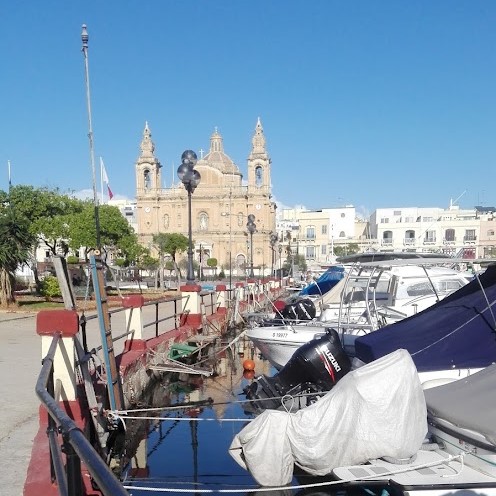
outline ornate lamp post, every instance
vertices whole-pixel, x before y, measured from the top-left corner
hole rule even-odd
[[[281,244],[280,243],[278,247],[279,259],[279,268],[280,272],[279,277],[282,284],[282,250],[283,248]]]
[[[275,276],[275,246],[278,240],[278,236],[276,233],[272,232],[270,235],[269,241],[270,243],[272,256],[271,265],[271,276]]]
[[[246,225],[248,233],[249,233],[250,237],[250,277],[254,278],[253,263],[253,234],[256,230],[256,224],[254,223],[255,217],[253,214],[249,214],[248,217],[248,221]]]
[[[188,241],[189,239],[188,255],[187,283],[190,284],[194,283],[193,256],[192,233],[192,221],[191,202],[192,194],[201,181],[201,176],[199,172],[194,169],[197,161],[197,156],[195,152],[191,150],[187,150],[182,153],[181,159],[182,163],[177,170],[177,174],[184,186],[188,194]]]

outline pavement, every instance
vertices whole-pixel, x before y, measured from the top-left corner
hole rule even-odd
[[[39,420],[39,407],[40,403],[35,392],[35,385],[41,369],[41,339],[36,333],[36,313],[0,312],[0,395],[3,399],[4,403],[0,420],[0,479],[2,483],[0,487],[0,496],[22,496],[26,472],[31,455],[31,451],[34,438],[38,430]]]
[[[1,410],[0,425],[0,496],[22,496],[24,484],[34,439],[38,431],[40,402],[35,392],[35,385],[41,370],[42,353],[40,336],[36,333],[36,313],[0,311],[0,397],[4,399],[4,406]],[[89,349],[100,344],[98,325],[98,319],[88,321],[87,331]],[[124,312],[112,315],[112,331],[114,336],[125,329]],[[154,306],[144,307],[144,317],[150,321],[154,319]],[[115,343],[116,355],[123,351],[124,339]],[[87,312],[88,316],[96,312]]]

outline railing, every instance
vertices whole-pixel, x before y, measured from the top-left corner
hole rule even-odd
[[[149,301],[144,303],[144,306],[155,306],[155,320],[143,324],[143,328],[154,326],[155,330],[155,337],[158,337],[160,333],[159,325],[164,322],[172,322],[161,331],[166,332],[173,329],[177,329],[180,325],[180,317],[182,312],[181,301],[181,296],[176,297],[168,297]],[[160,310],[163,311],[162,316]],[[172,310],[168,312],[167,309]]]
[[[54,367],[54,358],[61,339],[61,333],[55,333],[47,354],[43,361],[42,368],[36,384],[36,392],[42,404],[48,413],[48,424],[47,435],[49,440],[50,456],[50,473],[52,483],[57,483],[59,495],[64,496],[83,496],[83,479],[81,469],[82,460],[104,496],[129,496],[129,494],[92,446],[82,431],[68,415],[58,406],[59,396],[59,387],[57,382],[57,394],[55,390],[53,377]],[[61,444],[57,439],[59,434],[63,435]],[[64,470],[63,452],[66,458]]]

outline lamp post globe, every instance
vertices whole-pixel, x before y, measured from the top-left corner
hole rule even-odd
[[[183,184],[188,194],[188,262],[187,275],[186,279],[188,284],[194,284],[193,256],[192,231],[192,215],[191,202],[192,194],[201,181],[201,174],[196,170],[194,168],[197,162],[197,156],[195,152],[191,150],[185,150],[181,157],[181,165],[178,167],[177,172],[178,177]]]

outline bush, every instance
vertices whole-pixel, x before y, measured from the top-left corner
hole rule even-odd
[[[222,280],[226,277],[223,269],[222,268],[218,275],[218,277],[221,281]]]
[[[62,295],[61,292],[58,280],[55,276],[46,276],[41,283],[41,287],[40,291],[42,295],[48,301],[55,297],[59,297]]]
[[[67,262],[67,264],[78,264],[79,262],[79,257],[73,255],[69,255],[66,260]]]

